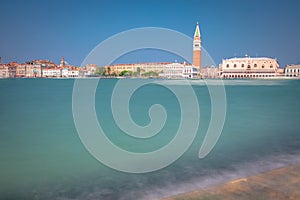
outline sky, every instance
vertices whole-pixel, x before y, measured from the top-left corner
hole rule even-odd
[[[262,56],[277,58],[281,67],[290,64],[300,64],[300,11],[300,1],[296,0],[186,0],[102,0],[98,1],[82,0],[0,0],[0,55],[4,64],[15,60],[20,63],[36,59],[47,59],[59,64],[62,55],[69,64],[79,66],[90,51],[101,42],[115,34],[134,28],[149,27],[160,27],[175,30],[193,37],[196,22],[198,21],[201,29],[202,45],[218,65],[223,59],[235,56],[243,56],[247,54],[253,57]],[[174,61],[172,56],[149,51],[152,56],[135,57],[131,55],[126,62],[161,61]]]

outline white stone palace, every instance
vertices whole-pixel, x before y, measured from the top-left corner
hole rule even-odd
[[[222,63],[219,65],[220,75],[221,78],[268,78],[277,76],[278,71],[279,67],[278,61],[275,59],[264,57],[254,57],[252,58],[246,55],[244,58],[237,58],[223,59]]]

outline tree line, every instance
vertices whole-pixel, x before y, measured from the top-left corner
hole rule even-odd
[[[112,67],[106,67],[108,68],[102,67],[98,67],[96,71],[95,70],[95,75],[100,76],[115,76],[132,77],[141,77],[139,76],[148,77],[158,77],[159,75],[160,74],[154,71],[151,71],[145,72],[138,67],[137,69],[138,70],[134,72],[129,70],[124,70],[119,73],[114,72],[111,68]]]

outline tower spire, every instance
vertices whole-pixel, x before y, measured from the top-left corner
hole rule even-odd
[[[196,37],[201,37],[199,26],[198,22],[197,20],[196,27],[194,35],[194,39]]]

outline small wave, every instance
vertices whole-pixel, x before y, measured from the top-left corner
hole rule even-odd
[[[142,199],[145,200],[161,199],[162,198],[179,194],[188,192],[199,189],[203,189],[215,185],[222,184],[235,179],[238,179],[261,173],[278,168],[296,164],[300,164],[300,154],[286,155],[282,155],[274,156],[270,156],[266,158],[262,158],[253,162],[249,162],[237,165],[232,165],[229,169],[215,170],[208,171],[206,176],[200,175],[192,180],[187,182],[178,184],[173,183],[165,187],[161,188],[156,188],[152,190],[146,192]]]
[[[66,185],[61,183],[53,187],[46,186],[39,189],[35,188],[35,192],[28,194],[28,197],[32,199],[35,197],[39,199],[79,200],[84,199],[89,200],[98,199],[115,200],[113,199],[125,200],[136,199],[149,200],[153,200],[188,192],[199,189],[203,189],[211,186],[220,184],[237,179],[253,175],[274,169],[300,163],[300,153],[288,154],[274,155],[266,157],[262,157],[253,161],[245,162],[241,164],[233,164],[226,166],[216,168],[207,166],[206,168],[201,168],[197,165],[187,163],[183,168],[180,167],[176,169],[173,168],[160,171],[159,174],[129,175],[120,174],[119,180],[114,180],[113,178],[109,181],[103,181],[102,178],[98,178],[89,180],[82,180],[74,185]],[[27,197],[28,190],[20,192],[16,199]]]
[[[211,79],[191,80],[182,79],[178,79],[180,80],[162,80],[156,81],[154,82],[158,84],[169,85],[214,85],[218,86],[227,85],[232,85],[251,86],[268,86],[279,85],[283,85],[287,83],[287,80],[231,80]]]

